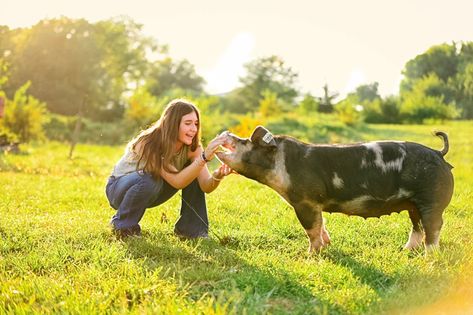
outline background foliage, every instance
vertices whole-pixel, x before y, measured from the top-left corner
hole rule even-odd
[[[251,119],[268,124],[275,117],[296,114],[314,117],[330,112],[344,124],[350,126],[365,123],[425,123],[455,119],[473,119],[473,42],[464,42],[439,44],[405,62],[399,95],[379,96],[377,82],[361,85],[342,98],[326,84],[322,88],[319,97],[297,89],[298,73],[280,57],[273,55],[256,59],[246,65],[246,74],[240,78],[240,86],[222,95],[210,95],[205,92],[205,82],[188,60],[175,60],[168,53],[168,47],[142,34],[142,26],[129,18],[123,17],[91,23],[86,20],[63,17],[59,19],[46,19],[28,28],[10,29],[6,26],[0,26],[0,93],[7,101],[9,112],[15,111],[16,121],[31,121],[31,115],[42,115],[32,129],[20,136],[19,129],[11,126],[13,117],[9,115],[2,128],[23,141],[42,138],[43,133],[55,139],[66,140],[70,135],[70,125],[74,125],[72,116],[84,116],[86,121],[80,139],[91,142],[121,143],[158,119],[163,107],[174,98],[189,98],[201,108],[210,131],[204,131],[207,140],[223,129],[246,130]],[[14,97],[18,90],[24,95],[37,111],[15,103],[22,98]],[[89,128],[94,128],[99,137],[93,137],[94,130]],[[117,131],[122,134],[113,136]]]

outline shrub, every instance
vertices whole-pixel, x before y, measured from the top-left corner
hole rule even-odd
[[[309,93],[307,93],[299,104],[299,109],[302,114],[308,114],[317,113],[319,105],[319,104],[316,98],[314,97]]]
[[[130,140],[133,135],[132,132],[125,128],[125,124],[124,120],[112,122],[97,122],[83,117],[81,121],[82,124],[79,136],[79,142],[86,143],[104,144],[108,145],[123,144]],[[77,121],[77,117],[64,116],[55,114],[53,114],[44,126],[45,134],[48,139],[64,142],[70,142]]]
[[[339,119],[342,122],[348,126],[352,126],[355,125],[361,121],[361,114],[359,110],[356,107],[360,105],[356,105],[350,98],[346,98],[346,99],[338,103],[335,107],[336,112]]]
[[[435,93],[433,95],[430,91],[439,90],[445,84],[434,74],[430,74],[430,75],[415,81],[411,90],[403,93],[402,97],[403,101],[401,105],[401,114],[407,122],[422,123],[427,120],[439,120],[452,119],[458,117],[460,112],[457,109],[454,104],[446,104],[444,101],[444,95]]]
[[[443,96],[437,97],[422,95],[417,97],[410,97],[405,100],[402,105],[401,114],[404,116],[406,121],[413,123],[424,123],[428,120],[441,120],[452,119],[458,116],[459,112],[454,105],[446,105],[443,101]]]
[[[125,116],[124,116],[127,129],[132,130],[138,130],[141,128],[146,128],[150,124],[158,119],[161,112],[164,106],[162,100],[161,101],[152,95],[144,88],[138,88],[135,92],[129,99],[128,107],[125,112]]]
[[[5,117],[2,120],[2,125],[12,133],[16,135],[20,141],[25,142],[32,140],[39,140],[44,139],[43,124],[46,123],[48,118],[45,104],[32,96],[27,95],[27,91],[30,85],[30,81],[18,89],[15,93],[13,101],[6,99]]]
[[[259,111],[263,117],[277,116],[277,115],[281,114],[282,110],[282,104],[280,100],[278,99],[278,95],[275,93],[269,90],[265,90],[262,94],[263,94],[263,98],[259,101]]]
[[[18,137],[13,133],[6,128],[0,125],[0,146],[4,146],[13,144],[18,142]]]
[[[363,109],[362,113],[365,122],[370,123],[400,123],[401,121],[400,107],[398,98],[394,96],[390,96],[385,99],[376,99],[372,101],[363,103]]]
[[[230,128],[230,131],[241,137],[249,137],[257,126],[260,125],[264,125],[264,121],[262,119],[248,114],[244,116],[239,120],[239,124],[234,126]]]
[[[44,125],[44,129],[45,135],[48,139],[53,140],[64,142],[66,141],[70,141],[72,133],[74,129],[75,117],[59,115],[60,114],[50,114],[48,122]]]

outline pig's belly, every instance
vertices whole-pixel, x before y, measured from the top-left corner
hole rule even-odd
[[[414,204],[408,199],[385,200],[359,197],[349,201],[341,202],[329,202],[324,205],[323,211],[331,213],[337,212],[349,215],[354,215],[364,217],[377,217],[390,214],[394,212],[400,212],[404,210],[411,210],[415,209]]]

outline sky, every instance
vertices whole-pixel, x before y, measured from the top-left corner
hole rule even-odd
[[[321,96],[323,84],[328,84],[330,90],[345,95],[361,84],[379,82],[379,92],[384,96],[397,93],[402,75],[402,70],[407,61],[424,52],[433,45],[463,41],[473,41],[473,0],[398,0],[394,1],[372,0],[333,0],[329,1],[309,0],[240,0],[236,1],[214,0],[83,0],[79,1],[57,0],[0,0],[0,25],[6,25],[11,28],[32,26],[42,19],[64,16],[72,18],[84,18],[91,22],[122,16],[126,16],[143,25],[143,34],[155,38],[158,43],[169,45],[169,55],[175,59],[186,59],[195,65],[197,73],[207,81],[206,90],[214,95],[228,92],[239,85],[239,78],[245,75],[244,64],[257,58],[278,55],[299,75],[297,87],[301,92]]]

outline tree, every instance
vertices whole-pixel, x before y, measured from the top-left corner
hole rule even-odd
[[[158,97],[163,95],[166,91],[178,88],[184,90],[199,93],[203,92],[203,85],[205,81],[202,77],[197,74],[194,66],[186,60],[174,61],[171,57],[167,57],[164,59],[156,62],[152,64],[151,69],[147,83],[148,89],[150,93]]]
[[[242,108],[246,111],[253,111],[258,107],[260,99],[264,97],[263,92],[267,90],[271,91],[276,94],[278,98],[287,103],[292,104],[295,98],[298,94],[295,85],[298,75],[292,68],[286,66],[284,61],[279,56],[271,56],[257,59],[245,65],[247,72],[245,77],[240,78],[240,82],[244,85],[239,91],[243,101]]]
[[[366,101],[370,102],[375,100],[376,99],[380,99],[381,97],[378,92],[378,86],[379,86],[378,82],[373,82],[375,83],[361,85],[357,87],[355,92],[353,93],[348,94],[351,95],[355,95],[359,103],[362,103]]]
[[[32,83],[30,93],[41,100],[46,101],[49,109],[53,112],[70,115],[75,114],[85,95],[90,94],[95,96],[93,90],[99,91],[93,84],[100,71],[99,47],[90,36],[93,32],[92,26],[84,20],[69,20],[64,18],[56,20],[43,20],[30,29],[22,30],[22,36],[16,44],[12,66],[9,87],[10,91],[15,90],[29,79]]]
[[[4,60],[0,58],[0,91],[2,91],[2,88],[4,84],[8,81],[8,65],[5,60]]]
[[[401,85],[401,91],[411,90],[415,81],[433,73],[442,81],[447,82],[449,78],[451,78],[455,76],[457,72],[457,67],[459,60],[456,53],[457,49],[455,44],[450,45],[446,44],[442,44],[430,48],[424,53],[407,62],[403,71],[404,79]]]
[[[318,108],[319,112],[330,113],[334,111],[334,105],[333,103],[336,98],[340,95],[336,92],[332,92],[334,93],[329,92],[328,83],[323,86],[324,93],[323,97],[319,98],[319,106]]]
[[[102,55],[101,66],[106,72],[105,76],[99,79],[103,84],[102,94],[106,95],[107,99],[103,104],[101,117],[120,117],[126,107],[123,98],[124,92],[131,92],[134,88],[139,87],[150,70],[149,62],[147,56],[154,53],[161,53],[167,51],[167,46],[157,44],[155,40],[142,34],[142,25],[135,22],[131,19],[126,17],[121,17],[98,22],[94,25],[96,32],[96,39],[100,46],[103,50]]]
[[[473,119],[473,61],[467,65],[463,71],[458,74],[453,83],[456,86],[457,96],[456,98],[458,107],[462,110],[462,117],[466,119]]]
[[[59,19],[44,20],[28,29],[16,30],[15,43],[11,65],[11,76],[8,86],[10,94],[29,79],[32,83],[30,93],[45,102],[52,112],[68,115],[76,115],[85,97],[89,96],[85,112],[86,116],[96,119],[108,119],[121,116],[124,108],[122,95],[131,82],[138,80],[146,69],[146,51],[156,49],[152,42],[140,34],[141,26],[127,19],[103,21],[93,25],[83,19],[75,20],[63,17]]]
[[[3,92],[2,87],[8,80],[7,72],[8,68],[7,64],[4,60],[0,58],[0,119],[3,118],[5,111],[6,96],[4,90]]]
[[[444,103],[450,104],[455,104],[461,111],[461,117],[468,119],[473,118],[473,113],[470,82],[471,70],[469,65],[473,63],[473,42],[463,42],[459,43],[444,44],[431,47],[424,53],[411,60],[407,63],[403,72],[404,78],[401,84],[401,94],[413,90],[413,86],[417,84],[417,81],[422,80],[433,74],[441,81],[424,91],[428,96],[437,97],[442,97]]]

